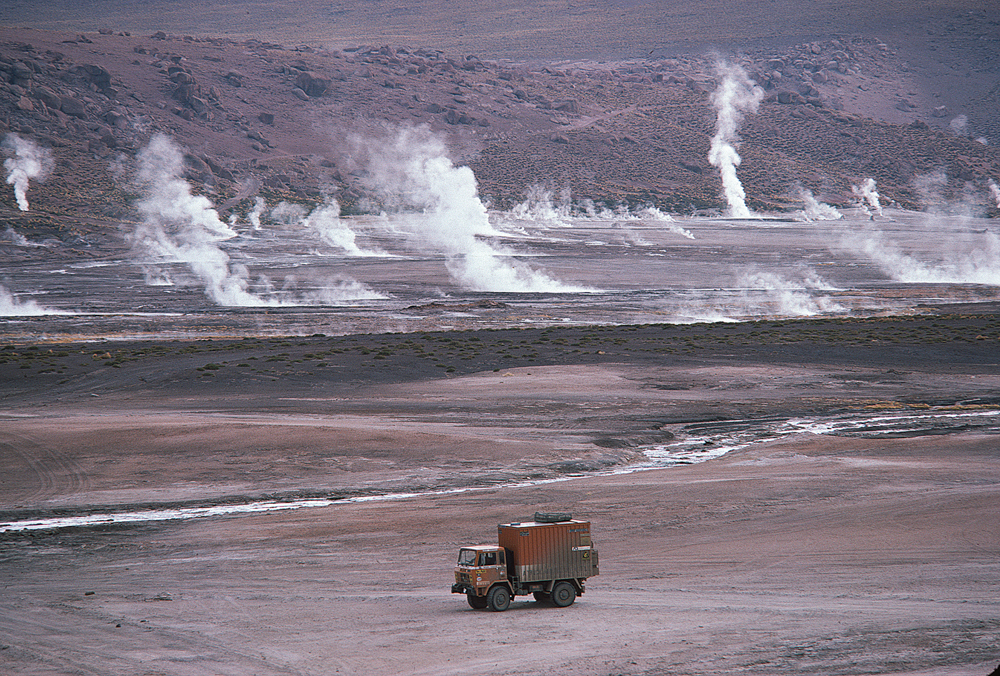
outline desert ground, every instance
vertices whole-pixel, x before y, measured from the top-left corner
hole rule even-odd
[[[28,140],[52,161],[46,176],[33,174],[23,211],[11,185],[0,184],[0,298],[13,314],[0,323],[0,673],[30,676],[209,676],[459,674],[607,676],[853,674],[988,676],[1000,666],[1000,332],[993,219],[1000,214],[1000,101],[997,2],[645,2],[497,4],[454,2],[247,2],[77,3],[19,0],[0,5],[0,136]],[[764,271],[780,271],[786,253],[807,271],[844,274],[840,297],[877,298],[881,303],[796,320],[768,309],[730,323],[646,324],[632,295],[561,321],[578,299],[463,289],[445,270],[455,251],[408,252],[400,264],[368,265],[368,284],[396,284],[385,307],[333,308],[285,310],[220,303],[198,284],[156,285],[140,269],[160,264],[134,243],[143,223],[184,231],[183,218],[144,213],[138,156],[161,134],[182,152],[181,192],[247,235],[252,214],[265,220],[259,244],[302,249],[273,264],[277,281],[308,255],[361,271],[314,239],[283,240],[274,209],[334,207],[354,224],[375,221],[403,199],[374,180],[374,158],[402,128],[438,141],[451,168],[475,172],[474,206],[510,214],[519,206],[610,209],[607,228],[546,259],[561,273],[604,271],[616,291],[734,291],[731,271],[700,282],[753,247]],[[906,232],[914,265],[978,273],[944,281],[932,274],[916,282],[853,251],[835,256],[804,220],[781,250],[766,251],[762,230],[715,222],[734,234],[696,250],[666,225],[687,217],[718,221],[729,204],[708,154],[719,120],[713,97],[724,81],[719,60],[740,66],[762,94],[739,128],[740,175],[750,208],[782,219],[803,207],[803,192],[852,215],[858,232]],[[524,520],[537,511],[566,511],[590,521],[602,568],[575,604],[561,610],[518,597],[507,612],[475,611],[450,590],[458,547],[493,541],[498,523]],[[613,219],[646,207],[664,216],[632,242]],[[899,220],[870,218],[857,188],[868,178]],[[647,254],[699,273],[675,288],[656,278]]]
[[[606,327],[583,354],[566,349],[585,329],[538,330],[531,363],[489,370],[490,345],[451,373],[402,348],[409,335],[379,336],[390,363],[381,367],[360,354],[358,337],[187,343],[60,346],[10,346],[5,350],[0,501],[3,516],[0,666],[6,674],[462,674],[487,671],[500,674],[989,674],[997,664],[999,473],[994,413],[1000,383],[997,317],[982,313],[901,319],[808,321],[684,327]],[[591,521],[602,568],[575,605],[560,610],[520,598],[504,613],[473,610],[449,590],[457,547],[494,539],[496,523],[523,520],[537,510],[564,510]],[[795,420],[801,431],[758,435],[751,442],[711,461],[640,471],[643,447],[702,434],[726,432]],[[296,500],[325,499],[324,506],[192,519],[31,530],[14,525],[28,520]],[[424,340],[502,341],[502,332],[425,334]],[[236,366],[280,352],[287,356],[270,374]],[[931,416],[902,430],[884,422],[893,415]],[[816,430],[809,421],[861,420],[851,428]]]

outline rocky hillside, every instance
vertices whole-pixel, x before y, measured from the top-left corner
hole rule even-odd
[[[69,229],[81,236],[100,223],[133,218],[135,198],[129,177],[131,159],[156,131],[167,133],[186,148],[187,177],[221,209],[245,214],[257,195],[273,205],[279,201],[316,202],[332,192],[346,209],[379,208],[359,156],[397,125],[427,125],[446,139],[453,159],[474,169],[482,195],[501,207],[522,201],[531,185],[571,191],[574,198],[609,203],[650,203],[674,212],[725,207],[718,172],[706,159],[717,118],[709,96],[718,85],[712,60],[704,56],[600,64],[587,62],[532,67],[404,46],[364,46],[335,51],[260,42],[154,34],[139,36],[108,32],[83,35],[0,28],[0,135],[13,132],[51,150],[56,163],[48,181],[31,187],[32,212],[18,213],[11,197],[1,201],[0,217],[25,227]],[[834,205],[853,203],[852,186],[872,176],[884,198],[911,208],[926,204],[929,189],[947,199],[963,196],[996,215],[996,206],[988,198],[987,181],[1000,179],[1000,142],[957,124],[956,110],[917,92],[905,93],[907,69],[892,46],[870,38],[840,38],[735,58],[767,93],[757,113],[748,115],[740,131],[743,163],[739,170],[752,209],[798,208],[798,184]]]

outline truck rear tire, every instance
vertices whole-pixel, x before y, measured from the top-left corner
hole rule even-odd
[[[511,598],[510,590],[501,585],[491,588],[487,595],[487,604],[490,610],[500,612],[507,610],[510,606]]]
[[[477,596],[473,594],[467,594],[467,601],[470,607],[479,610],[487,608],[487,597],[483,596]]]
[[[574,603],[576,596],[576,589],[571,583],[564,581],[559,581],[553,586],[551,594],[551,602],[557,607],[568,607]]]

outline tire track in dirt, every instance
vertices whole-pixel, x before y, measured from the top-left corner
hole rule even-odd
[[[0,459],[5,469],[5,476],[0,482],[5,493],[9,493],[10,507],[26,502],[35,503],[58,496],[77,494],[89,488],[90,480],[86,473],[71,456],[37,442],[29,437],[11,432],[0,432]]]

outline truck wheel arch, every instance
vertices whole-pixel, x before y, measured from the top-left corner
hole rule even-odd
[[[557,607],[567,607],[573,604],[578,593],[576,585],[569,581],[561,580],[554,583],[550,596],[551,603]]]
[[[505,584],[499,583],[490,588],[486,596],[487,602],[487,607],[491,610],[497,612],[505,611],[509,608],[513,595],[509,587]]]

